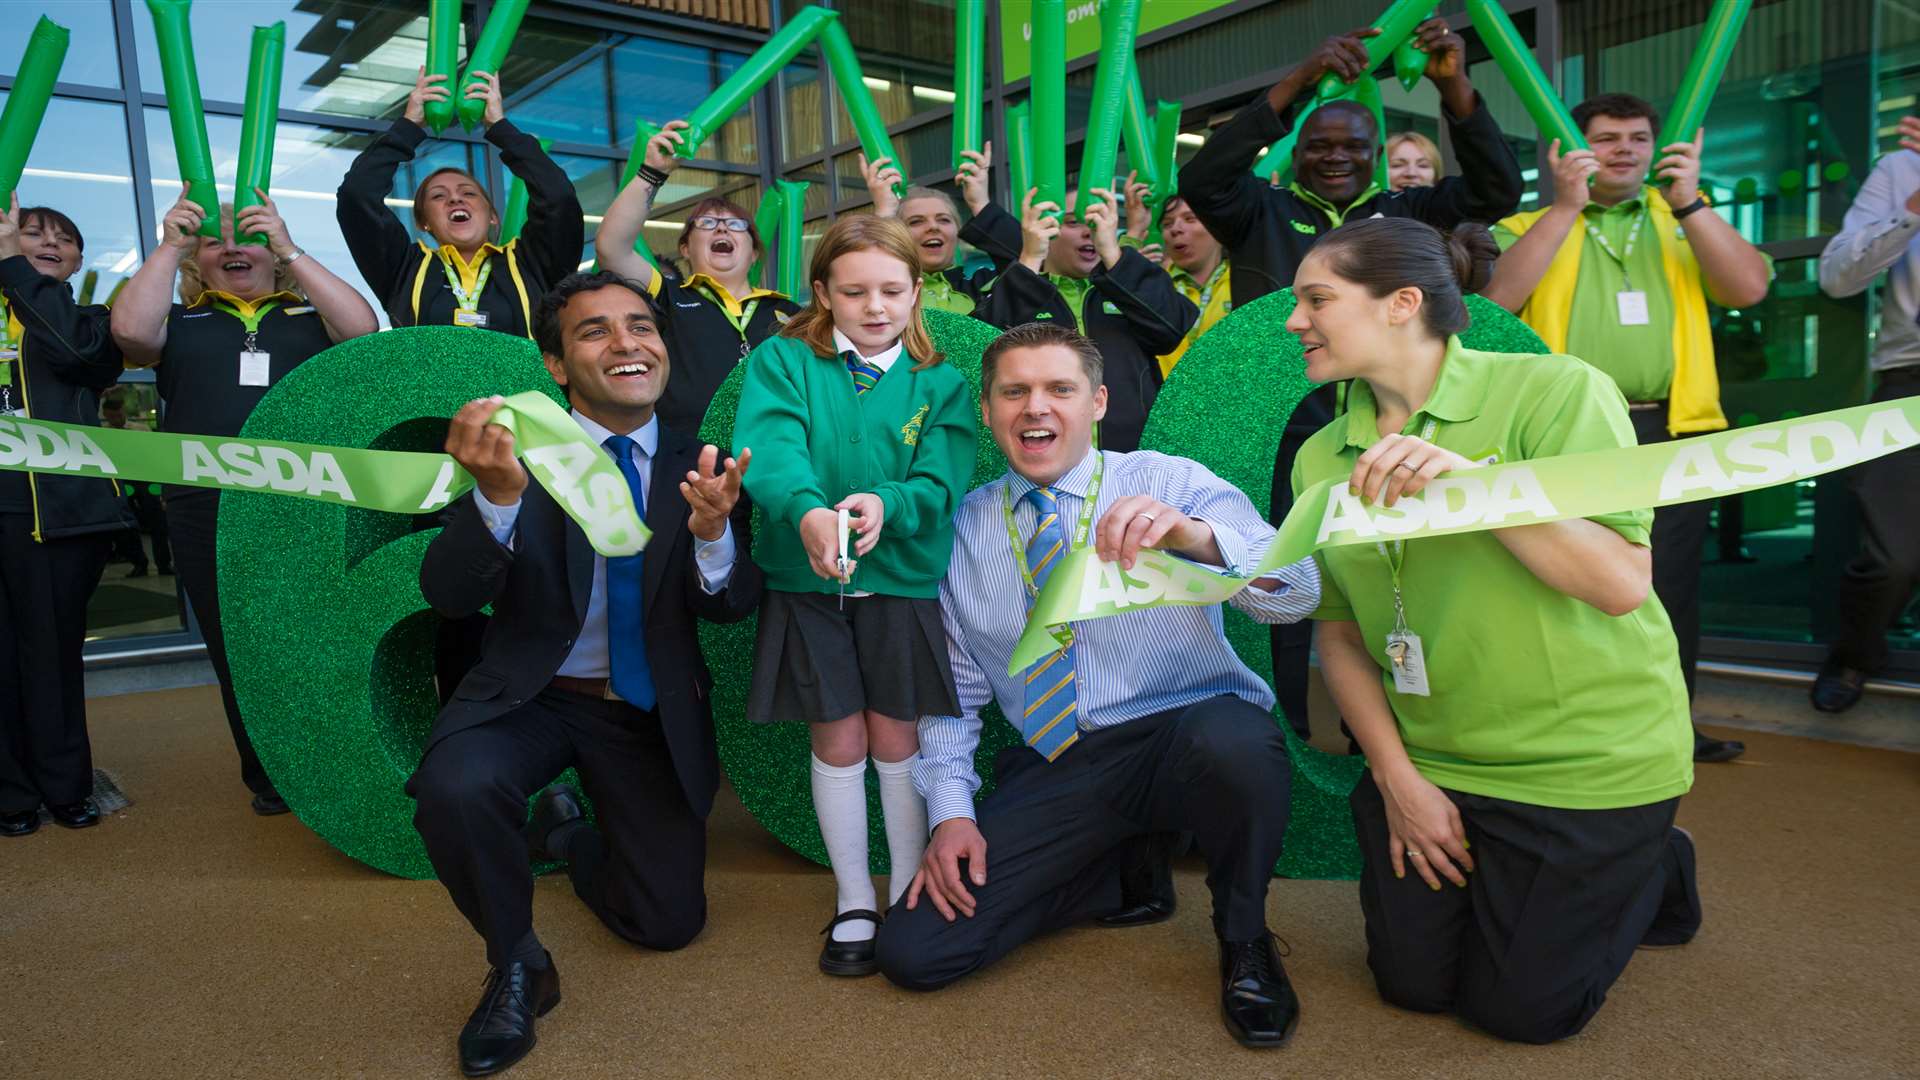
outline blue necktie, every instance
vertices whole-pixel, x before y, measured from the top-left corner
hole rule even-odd
[[[1077,687],[1075,681],[1075,646],[1071,642],[1036,663],[1025,674],[1025,710],[1020,725],[1025,742],[1053,762],[1080,736],[1077,724]],[[1041,487],[1028,492],[1023,498],[1035,508],[1038,525],[1026,549],[1026,559],[1036,587],[1042,587],[1067,551],[1068,539],[1055,488]]]
[[[611,685],[615,694],[638,708],[650,710],[656,705],[656,692],[646,652],[644,635],[643,552],[628,556],[606,558],[606,613]],[[634,441],[627,436],[614,434],[603,443],[628,484],[636,513],[645,520],[645,498],[640,475],[633,459]]]
[[[876,385],[885,373],[881,368],[865,361],[854,352],[849,351],[842,354],[853,380],[857,397],[862,396]]]

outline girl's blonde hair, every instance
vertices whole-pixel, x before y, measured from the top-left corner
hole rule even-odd
[[[922,276],[911,236],[899,221],[863,213],[845,216],[834,221],[815,248],[810,264],[809,282],[823,285],[828,281],[831,264],[844,254],[874,249],[893,257],[908,268],[909,279],[918,287]],[[832,312],[815,289],[806,308],[787,322],[781,334],[803,340],[818,356],[837,357]],[[914,371],[942,362],[944,356],[936,349],[924,324],[920,295],[916,295],[912,311],[901,340],[905,352],[915,361]]]
[[[1426,136],[1418,132],[1408,131],[1392,135],[1386,140],[1384,150],[1386,157],[1390,158],[1398,145],[1402,143],[1412,143],[1427,160],[1434,173],[1436,180],[1445,175],[1444,163],[1438,146]]]
[[[199,301],[207,288],[198,264],[200,246],[196,246],[187,258],[181,260],[178,271],[178,293],[183,304],[191,306]],[[275,260],[274,292],[291,292],[303,296],[288,264]],[[221,203],[222,230],[234,230],[234,206],[230,203]],[[202,237],[199,242],[203,246],[210,238]]]

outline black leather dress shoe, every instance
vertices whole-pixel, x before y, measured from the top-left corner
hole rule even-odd
[[[484,1076],[504,1070],[522,1059],[536,1044],[535,1022],[561,1001],[557,970],[548,954],[546,968],[535,968],[521,962],[490,970],[481,1001],[469,1019],[458,1040],[460,1068],[466,1076]]]
[[[1136,862],[1121,874],[1121,906],[1114,911],[1095,917],[1095,925],[1104,928],[1128,928],[1150,925],[1166,921],[1175,913],[1177,902],[1171,876],[1171,835],[1154,834],[1141,839]]]
[[[1810,691],[1811,703],[1816,710],[1828,713],[1841,713],[1855,706],[1863,695],[1867,676],[1865,671],[1829,662],[1818,675]]]
[[[1724,740],[1712,738],[1695,731],[1693,760],[1697,763],[1721,763],[1731,761],[1743,754],[1745,750],[1744,742],[1737,740]]]
[[[284,799],[273,789],[253,796],[250,803],[252,811],[258,816],[273,816],[288,813],[290,809]]]
[[[584,813],[578,794],[570,785],[556,784],[545,791],[537,798],[528,823],[523,832],[530,852],[536,859],[548,861],[565,861],[564,843],[555,843],[555,832],[563,826],[583,819]]]
[[[16,837],[29,835],[37,831],[39,824],[38,808],[27,811],[0,813],[0,836]]]
[[[70,829],[80,829],[95,826],[100,822],[99,813],[92,799],[88,798],[75,803],[57,805],[49,804],[47,808],[55,823]]]
[[[1223,981],[1222,1014],[1227,1031],[1236,1041],[1250,1048],[1282,1047],[1291,1037],[1299,1021],[1300,1004],[1284,970],[1273,935],[1268,932],[1249,942],[1220,942],[1220,964]]]
[[[859,941],[835,941],[830,933],[841,923],[858,920],[871,921],[877,929],[884,920],[878,912],[865,909],[856,909],[840,913],[820,932],[828,937],[820,955],[819,966],[824,973],[838,976],[855,977],[874,974],[878,969],[875,938]]]

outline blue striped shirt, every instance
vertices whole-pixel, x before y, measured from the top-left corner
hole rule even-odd
[[[1012,472],[969,493],[955,514],[955,552],[939,593],[961,714],[923,717],[918,724],[922,755],[913,777],[927,804],[931,826],[953,817],[974,817],[973,797],[980,784],[973,762],[981,731],[980,709],[994,699],[1009,718],[1023,714],[1025,678],[1005,672],[1026,620],[1024,588],[1004,521],[1003,498],[1012,499],[1016,526],[1023,540],[1033,536],[1037,516],[1023,496],[1037,485]],[[1237,695],[1265,710],[1275,702],[1269,686],[1239,660],[1225,639],[1220,606],[1168,605],[1075,624],[1074,669],[1080,730],[1098,730],[1224,694]],[[1276,535],[1245,494],[1194,461],[1152,452],[1104,453],[1104,476],[1095,508],[1095,523],[1117,499],[1146,494],[1210,525],[1229,572],[1252,568]],[[1281,568],[1275,590],[1243,589],[1229,601],[1258,622],[1298,622],[1317,606],[1321,584],[1312,558]],[[1070,529],[1078,523],[1094,470],[1091,453],[1056,483],[1061,518]]]

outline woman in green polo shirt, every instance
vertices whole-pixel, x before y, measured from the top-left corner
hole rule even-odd
[[[1683,944],[1700,925],[1691,840],[1673,825],[1678,799],[1691,785],[1691,730],[1675,639],[1665,611],[1650,595],[1649,510],[1323,551],[1318,649],[1327,686],[1370,763],[1351,798],[1364,864],[1360,889],[1372,970],[1383,998],[1414,1011],[1452,1011],[1505,1039],[1549,1043],[1582,1030],[1637,946]],[[1497,250],[1483,228],[1463,225],[1451,239],[1411,219],[1372,219],[1345,225],[1322,238],[1299,268],[1289,328],[1301,338],[1311,380],[1353,380],[1346,412],[1306,442],[1291,474],[1295,493],[1323,479],[1346,479],[1363,499],[1389,505],[1450,471],[1635,444],[1624,401],[1611,379],[1580,360],[1560,355],[1495,354],[1463,349],[1457,336],[1469,324],[1462,294],[1484,283]]]

